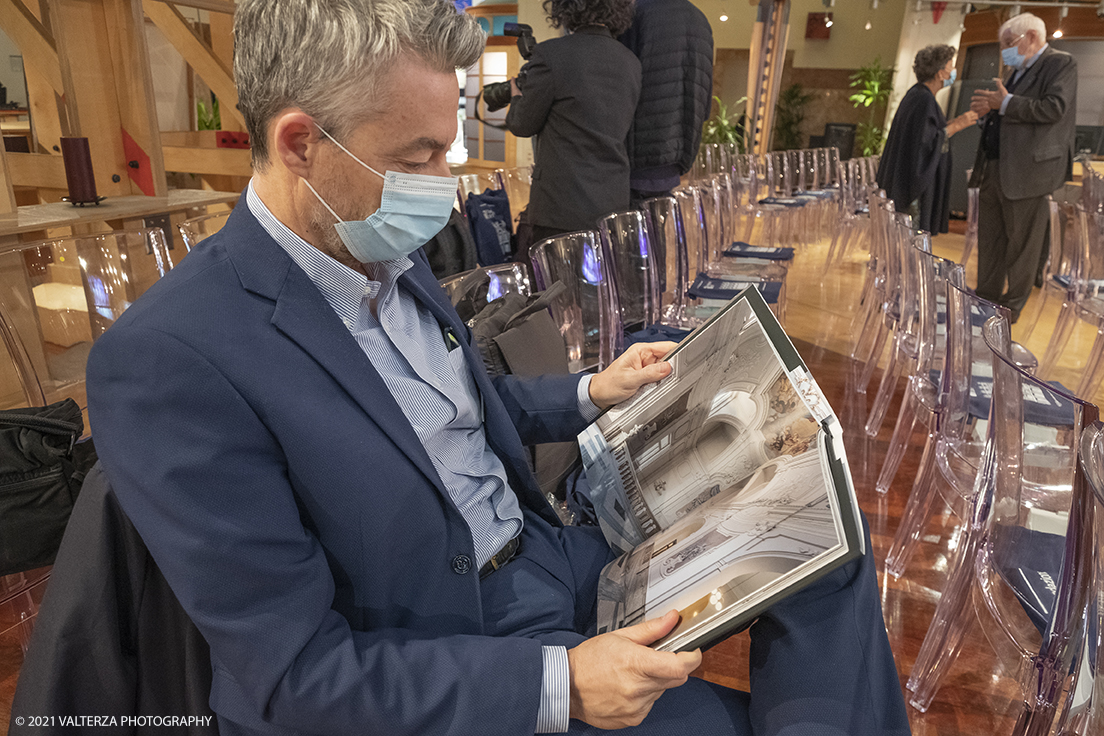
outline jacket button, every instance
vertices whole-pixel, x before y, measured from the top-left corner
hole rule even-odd
[[[453,572],[460,575],[466,574],[470,571],[472,566],[471,560],[467,555],[461,554],[454,557],[451,564]]]

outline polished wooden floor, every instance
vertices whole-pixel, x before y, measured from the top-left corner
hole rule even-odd
[[[888,495],[881,498],[874,489],[900,398],[896,397],[881,433],[871,440],[862,431],[870,398],[853,390],[849,354],[854,337],[850,326],[862,283],[865,253],[855,252],[825,275],[823,265],[829,244],[823,242],[800,249],[789,274],[787,330],[846,428],[847,450],[858,498],[871,524],[874,554],[880,567],[900,518],[922,446],[922,437],[916,436]],[[1019,707],[1019,693],[979,632],[968,641],[965,652],[927,713],[909,712],[916,736],[973,736],[1008,733]],[[904,579],[883,578],[882,599],[886,623],[903,685],[911,668],[944,583],[949,555],[956,541],[957,518],[948,510],[942,510],[933,519]],[[707,652],[699,675],[733,687],[747,688],[746,635],[731,639]],[[0,634],[0,733],[6,733],[11,701],[22,656],[17,640]],[[1075,387],[1078,371],[1095,333],[1080,326],[1054,376],[1047,377]],[[1041,357],[1057,312],[1057,304],[1051,303],[1026,346]],[[963,237],[953,233],[936,238],[935,251],[951,259],[960,256]],[[1032,315],[1038,292],[1025,310],[1025,316]],[[1022,340],[1023,324],[1014,327],[1014,337]]]
[[[849,461],[858,498],[871,526],[873,549],[878,565],[884,615],[902,686],[908,677],[943,587],[950,557],[957,540],[958,519],[947,507],[937,511],[904,577],[897,581],[882,573],[885,555],[894,535],[916,471],[924,437],[916,434],[888,494],[882,498],[874,489],[899,405],[901,384],[879,435],[871,440],[862,429],[879,379],[875,373],[868,396],[856,392],[849,353],[856,336],[851,329],[867,254],[856,252],[826,274],[823,267],[828,245],[822,242],[799,250],[788,279],[787,331],[843,424]],[[927,713],[908,708],[913,731],[917,736],[973,736],[1010,733],[1022,701],[1017,683],[997,658],[979,629],[975,631]],[[747,689],[747,634],[729,640],[706,652],[699,676],[740,689]],[[1051,379],[1074,387],[1096,331],[1079,325]],[[1059,308],[1052,298],[1029,340],[1022,337],[1039,301],[1038,288],[1024,311],[1024,322],[1013,327],[1013,335],[1041,358]],[[954,232],[935,238],[933,249],[937,254],[957,261],[962,254],[963,236]],[[975,283],[976,253],[968,268],[968,283]],[[961,231],[961,223],[952,223],[952,229]]]

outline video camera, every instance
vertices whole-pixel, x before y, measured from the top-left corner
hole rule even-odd
[[[512,98],[512,93],[510,81],[487,84],[483,87],[482,96],[488,112],[493,112],[508,106]],[[526,60],[530,59],[537,42],[534,37],[531,25],[517,23],[504,23],[504,35],[517,37],[517,47],[522,58]],[[518,75],[516,79],[519,88],[524,77],[524,69]]]

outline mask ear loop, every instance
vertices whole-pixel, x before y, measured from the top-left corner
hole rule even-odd
[[[315,123],[316,127],[328,138],[344,152],[361,165],[380,177],[386,179],[385,176],[361,160],[332,136],[316,122]]]
[[[340,217],[316,191],[308,180],[304,178],[303,180],[307,187],[311,190],[314,195],[332,215],[338,223],[343,222],[342,218]]]

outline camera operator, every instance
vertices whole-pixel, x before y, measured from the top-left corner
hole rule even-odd
[[[629,162],[627,144],[641,87],[641,66],[636,56],[615,39],[632,23],[633,0],[544,0],[544,9],[553,27],[566,29],[569,34],[537,44],[530,60],[512,83],[514,93],[506,119],[507,128],[518,137],[535,136],[533,177],[528,212],[534,242],[561,233],[593,228],[599,216],[629,208]]]

